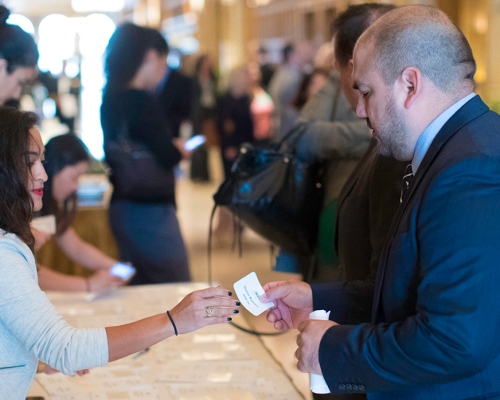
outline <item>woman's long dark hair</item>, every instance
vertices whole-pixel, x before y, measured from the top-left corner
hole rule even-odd
[[[152,49],[157,51],[161,55],[167,55],[169,50],[168,45],[166,41],[157,30],[138,26],[131,23],[126,23],[119,26],[111,37],[106,50],[105,67],[105,71],[107,82],[105,89],[105,93],[119,93],[128,90],[128,86],[142,63],[147,52]]]
[[[34,238],[30,229],[30,224],[33,214],[33,202],[27,188],[30,172],[28,153],[31,137],[29,130],[39,121],[35,113],[27,112],[21,112],[12,108],[0,107],[0,228],[9,233],[15,234],[34,251]]]
[[[7,72],[11,73],[18,67],[36,67],[39,56],[38,50],[35,42],[32,36],[20,28],[19,26],[7,24],[7,19],[9,18],[10,12],[6,7],[0,5],[0,58],[7,60]]]
[[[57,224],[57,235],[64,233],[73,222],[76,215],[77,205],[77,195],[74,193],[64,200],[61,207],[53,196],[52,189],[53,178],[66,167],[75,165],[81,162],[89,162],[89,156],[88,149],[80,139],[73,134],[69,133],[55,137],[49,140],[45,147],[45,159],[46,163],[45,167],[48,179],[44,185],[44,197],[43,206],[40,212],[42,216],[51,214],[55,215]]]

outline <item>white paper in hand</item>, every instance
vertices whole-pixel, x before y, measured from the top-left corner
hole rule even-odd
[[[310,374],[310,388],[313,393],[320,394],[326,394],[331,393],[326,382],[323,375],[314,374]],[[326,312],[325,310],[317,310],[309,313],[309,319],[320,320],[329,320],[330,311]]]
[[[256,273],[253,272],[236,282],[233,286],[238,299],[245,308],[254,315],[257,316],[268,309],[274,306],[273,302],[262,303],[258,298],[265,292],[257,277]]]

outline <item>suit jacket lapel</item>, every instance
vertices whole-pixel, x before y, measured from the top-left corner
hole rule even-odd
[[[423,178],[444,145],[453,135],[465,125],[488,111],[489,109],[479,96],[475,96],[457,111],[444,125],[434,139],[423,159],[414,177],[402,203],[399,208],[389,230],[384,248],[379,261],[375,286],[374,299],[372,311],[372,323],[376,322],[385,269],[388,259],[391,243],[395,235],[401,221],[402,215],[408,206],[413,195],[416,191]]]

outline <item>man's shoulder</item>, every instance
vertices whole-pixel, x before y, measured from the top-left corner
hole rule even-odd
[[[492,111],[489,111],[469,121],[465,124],[449,139],[447,144],[443,147],[443,153],[447,154],[453,158],[464,158],[480,156],[481,157],[486,156],[500,161],[500,116],[496,113]]]
[[[472,141],[475,143],[479,150],[488,154],[496,154],[500,156],[500,115],[491,110],[468,123],[467,126],[467,134],[470,135]]]
[[[500,116],[493,111],[489,110],[487,106],[483,103],[478,95],[469,101],[456,112],[446,123],[437,135],[429,149],[429,153],[436,155],[440,158],[447,158],[456,161],[465,158],[488,155],[486,156],[500,157]]]

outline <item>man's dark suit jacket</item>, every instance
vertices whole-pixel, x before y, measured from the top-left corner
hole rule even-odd
[[[392,224],[378,267],[371,322],[358,325],[341,325],[330,328],[322,338],[319,351],[319,361],[330,390],[334,393],[368,392],[368,399],[487,399],[500,397],[500,314],[497,310],[500,298],[500,116],[493,112],[476,96],[454,114],[435,137],[416,174]],[[358,310],[346,310],[352,297],[363,298],[362,292],[332,284],[329,290],[323,286],[313,290],[314,308],[332,310],[330,319],[342,323],[342,318]]]
[[[367,150],[341,190],[338,201],[336,225],[335,244],[345,288],[349,288],[346,293],[364,294],[360,296],[351,296],[345,300],[350,304],[346,308],[356,309],[356,312],[349,313],[341,318],[344,323],[354,324],[369,320],[373,295],[373,288],[378,262],[389,228],[398,208],[401,190],[402,180],[407,163],[379,155],[377,149],[376,141],[372,140]],[[357,400],[366,399],[365,393],[355,394],[346,394],[322,395],[317,398],[343,400]]]

